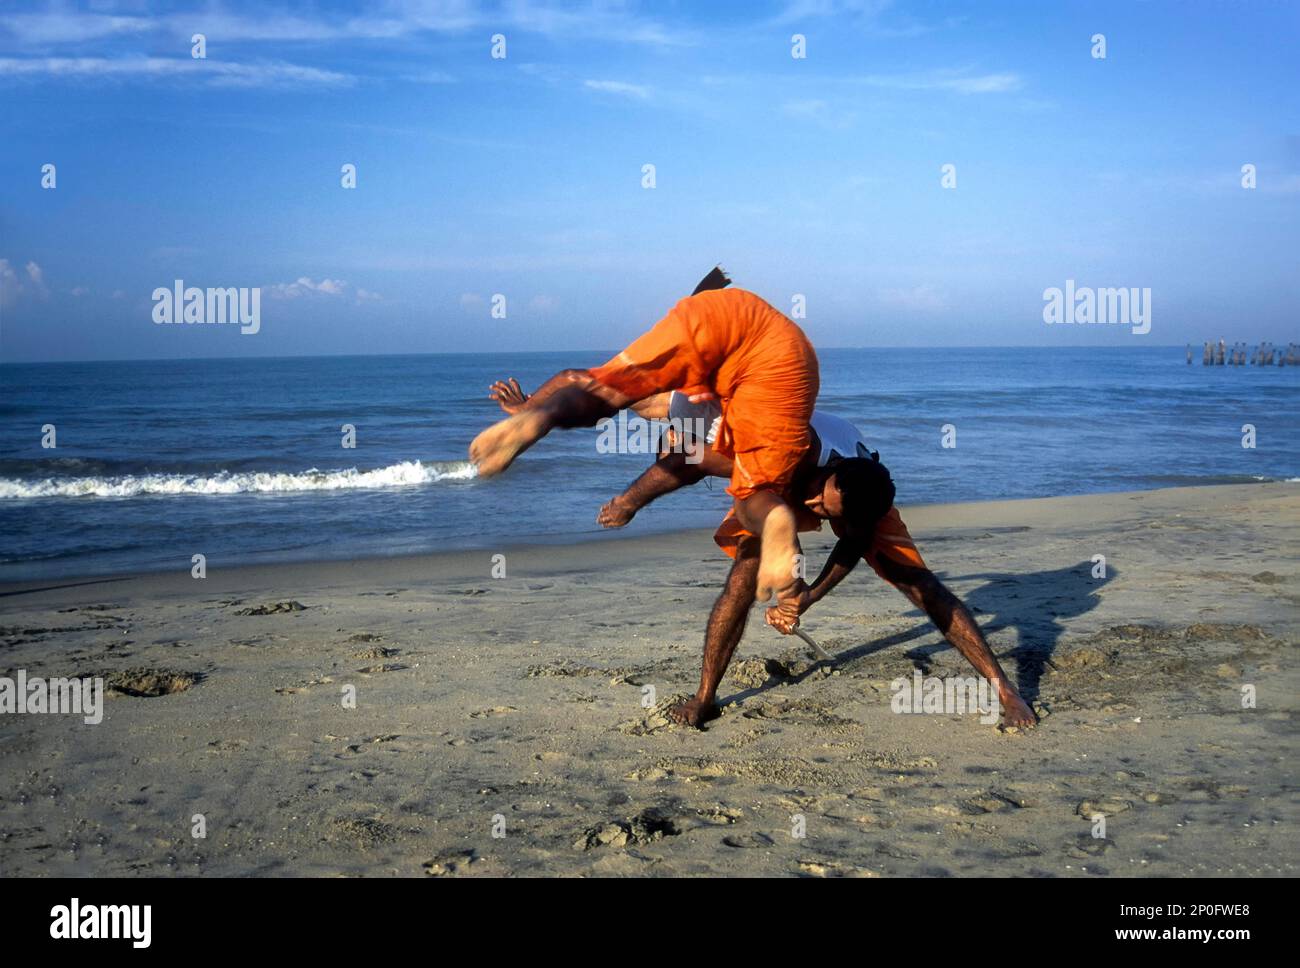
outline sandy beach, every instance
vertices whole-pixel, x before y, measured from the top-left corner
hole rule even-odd
[[[71,715],[0,716],[0,875],[620,876],[624,875],[892,876],[1295,876],[1300,816],[1294,794],[1300,624],[1300,486],[1256,484],[902,509],[927,562],[971,608],[1003,665],[1044,716],[1036,730],[1003,732],[971,715],[896,715],[889,683],[899,677],[971,674],[925,617],[863,566],[804,622],[837,664],[814,664],[801,643],[764,626],[756,609],[721,693],[725,714],[703,733],[666,724],[663,705],[696,687],[705,618],[728,569],[706,532],[406,558],[225,569],[213,561],[202,581],[180,573],[0,586],[0,675],[103,677],[110,688],[98,726]],[[816,534],[804,545],[819,567],[831,540]],[[1093,578],[1095,554],[1106,556],[1106,578]],[[493,553],[504,554],[505,577],[493,578]],[[1105,837],[1093,836],[1096,815],[1106,816]]]

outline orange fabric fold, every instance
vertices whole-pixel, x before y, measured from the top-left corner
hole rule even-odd
[[[728,493],[740,500],[763,488],[785,489],[811,441],[808,426],[819,387],[818,362],[810,342],[798,326],[755,294],[739,289],[709,290],[680,300],[661,321],[608,362],[590,372],[597,381],[633,399],[684,388],[716,394],[724,415],[716,449],[735,461]]]

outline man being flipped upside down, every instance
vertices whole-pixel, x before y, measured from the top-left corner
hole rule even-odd
[[[970,612],[927,566],[893,502],[896,489],[888,471],[850,421],[816,410],[810,424],[811,444],[792,481],[790,493],[798,496],[797,530],[816,531],[826,521],[838,540],[823,570],[797,604],[800,614],[827,596],[862,560],[929,617],[942,634],[996,690],[1004,727],[1033,727],[1037,718],[1004,673]],[[715,694],[742,635],[755,600],[757,559],[755,538],[730,514],[715,533],[715,542],[734,560],[724,588],[712,609],[706,633],[700,685],[695,697],[668,711],[674,721],[697,727],[719,715]],[[731,462],[714,451],[712,429],[701,439],[665,440],[658,459],[623,492],[602,506],[596,520],[605,527],[621,527],[651,501],[710,476],[729,477]],[[643,419],[676,419],[687,427],[709,427],[717,411],[711,403],[691,403],[685,395],[674,393],[641,400],[633,407]],[[527,405],[529,399],[514,379],[493,384],[491,396],[509,413]],[[766,622],[787,635],[799,623],[777,609],[768,609]],[[672,425],[664,436],[679,433]]]
[[[794,508],[784,495],[809,444],[809,422],[819,387],[818,361],[810,342],[797,325],[750,291],[720,288],[730,281],[715,269],[690,296],[679,301],[660,322],[607,363],[593,370],[566,370],[544,383],[522,409],[477,435],[468,452],[484,478],[503,472],[518,455],[556,428],[587,427],[651,395],[679,390],[716,399],[722,415],[715,450],[733,462],[729,488],[736,520],[759,540],[756,593],[762,601],[776,594],[776,611],[793,622],[807,588],[796,567],[800,553]]]
[[[767,623],[785,634],[792,633],[802,612],[826,596],[861,560],[928,615],[948,641],[997,689],[1004,726],[1030,727],[1037,718],[1006,677],[969,611],[926,565],[893,503],[895,489],[891,477],[855,426],[841,418],[816,410],[810,418],[808,449],[800,456],[783,497],[794,512],[797,531],[819,530],[825,520],[839,539],[828,561],[811,588],[799,587],[767,612]],[[694,400],[686,393],[671,391],[653,394],[629,404],[643,419],[666,419],[704,431],[698,439],[685,432],[680,439],[666,439],[658,460],[622,493],[601,507],[597,520],[605,527],[621,527],[652,500],[710,476],[734,478],[734,462],[716,447],[723,425],[721,408],[712,400]],[[759,540],[734,511],[725,518],[714,539],[734,561],[727,582],[711,613],[707,627],[700,686],[695,697],[669,710],[674,721],[697,727],[719,715],[715,693],[742,635],[753,603],[768,597],[758,594],[760,559]],[[541,392],[529,398],[514,379],[493,384],[490,395],[512,416],[532,408]],[[552,380],[579,382],[588,378],[587,371],[567,371]],[[696,289],[730,282],[716,269]],[[679,433],[675,423],[664,435],[671,438]]]

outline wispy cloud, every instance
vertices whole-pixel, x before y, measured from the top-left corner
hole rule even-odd
[[[355,287],[343,280],[324,278],[317,283],[308,277],[300,277],[292,283],[279,283],[266,287],[269,297],[277,299],[296,300],[316,296],[340,298],[351,295],[357,302],[378,301],[382,299],[379,294],[359,287]]]
[[[768,22],[773,26],[796,28],[801,25],[832,17],[839,23],[847,25],[864,33],[885,38],[906,39],[958,26],[964,18],[950,16],[934,21],[924,21],[897,11],[893,0],[791,0]]]
[[[17,58],[0,57],[0,77],[93,78],[141,78],[174,77],[194,80],[216,86],[236,87],[307,86],[347,86],[357,80],[350,75],[312,67],[277,61],[241,63],[188,58],[134,57],[63,57]]]
[[[157,22],[145,17],[108,15],[89,13],[71,13],[61,10],[53,9],[47,12],[8,14],[0,17],[0,31],[20,44],[42,47],[58,44],[74,44],[103,39],[107,37],[143,34],[158,30]]]
[[[30,260],[23,268],[23,273],[27,278],[26,283],[17,269],[6,258],[0,258],[0,306],[10,307],[22,297],[30,293],[40,298],[46,298],[49,293],[44,281],[43,269],[36,263]]]
[[[1005,93],[1017,90],[1022,86],[1022,79],[1016,73],[1008,72],[977,74],[958,71],[937,71],[924,73],[862,75],[850,80],[873,87],[897,90],[936,91],[949,91],[962,94],[980,94]]]
[[[803,78],[804,84],[817,87],[818,97],[803,100],[793,99],[783,103],[794,105],[802,103],[812,108],[819,102],[830,104],[822,92],[842,92],[846,89],[866,87],[894,91],[945,92],[967,95],[1012,93],[1024,86],[1023,77],[1012,71],[977,72],[970,68],[947,68],[943,70],[884,73],[835,75],[831,74],[809,75]],[[699,83],[713,87],[741,87],[752,89],[759,84],[778,84],[787,89],[790,83],[788,75],[753,73],[707,74],[699,77]]]
[[[649,99],[651,93],[650,88],[643,86],[615,80],[589,80],[583,82],[584,86],[591,90],[625,96],[643,100]]]
[[[420,84],[451,84],[456,82],[456,78],[452,75],[443,71],[429,70],[401,76],[404,81]]]
[[[629,4],[596,0],[580,5],[534,0],[509,0],[495,5],[468,0],[387,0],[361,16],[329,10],[328,4],[308,15],[295,7],[257,3],[248,14],[227,4],[211,3],[201,10],[179,13],[163,8],[161,3],[143,4],[131,15],[71,13],[55,5],[42,12],[0,15],[0,34],[21,44],[42,47],[83,43],[115,36],[158,34],[187,39],[196,32],[225,41],[325,43],[361,40],[404,40],[434,33],[457,33],[485,29],[534,33],[557,39],[595,39],[658,47],[685,46],[699,42],[693,32],[671,28],[653,18],[641,15]],[[140,8],[152,15],[137,15]]]

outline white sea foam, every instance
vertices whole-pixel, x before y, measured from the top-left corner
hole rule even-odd
[[[144,495],[217,495],[247,493],[280,493],[411,486],[449,480],[468,480],[477,476],[477,469],[470,462],[431,462],[407,461],[385,467],[362,471],[355,468],[323,471],[314,468],[303,472],[222,472],[209,476],[160,474],[22,479],[0,478],[0,499],[17,499],[47,497],[132,497]]]

